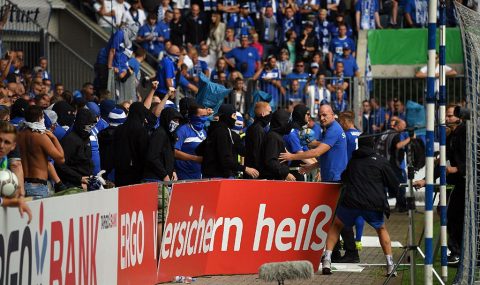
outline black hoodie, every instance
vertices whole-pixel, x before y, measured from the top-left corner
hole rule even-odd
[[[291,129],[290,117],[290,113],[284,110],[279,110],[274,113],[273,114],[270,127],[270,130],[267,135],[263,150],[264,155],[263,158],[263,166],[260,172],[263,179],[276,180],[285,180],[289,172],[289,167],[287,163],[280,163],[278,158],[281,153],[286,152],[285,143],[283,139],[283,136],[290,133]]]
[[[160,119],[160,125],[152,134],[150,140],[146,158],[146,162],[144,172],[144,179],[163,181],[167,174],[171,180],[174,170],[174,152],[173,145],[175,141],[174,133],[169,133],[169,125],[171,120],[176,119],[181,119],[181,114],[172,108],[166,108],[161,112]]]
[[[344,193],[341,202],[342,206],[348,208],[366,210],[380,211],[385,213],[388,218],[390,211],[386,195],[385,188],[394,189],[398,192],[399,182],[389,162],[383,157],[375,153],[372,147],[364,146],[360,146],[357,150],[353,152],[352,157],[348,164],[346,169],[342,174],[342,181],[344,185]]]
[[[147,130],[144,126],[145,122],[145,118],[148,111],[141,102],[135,102],[130,106],[128,116],[126,122],[116,128],[114,135],[114,158],[115,180],[116,186],[125,186],[140,183],[143,176],[145,162],[148,148],[149,138]]]
[[[83,176],[92,176],[93,166],[90,141],[90,130],[85,126],[93,126],[96,121],[91,112],[87,109],[80,109],[77,113],[73,127],[73,131],[64,136],[60,142],[64,152],[65,160],[65,164],[55,164],[56,171],[62,182],[68,186],[74,186],[81,187],[81,180]]]
[[[234,142],[232,132],[229,128],[226,122],[222,121],[212,122],[208,130],[207,137],[197,148],[196,151],[197,155],[203,156],[202,167],[202,174],[204,178],[229,178],[234,176],[241,171],[245,171],[245,166],[239,165],[237,158],[234,154]]]
[[[245,165],[256,169],[260,171],[262,167],[262,153],[264,146],[266,135],[265,129],[269,123],[270,116],[266,118],[264,117],[257,118],[256,116],[254,123],[247,129],[245,137],[245,147],[246,151],[245,160]],[[246,178],[252,178],[245,174]]]

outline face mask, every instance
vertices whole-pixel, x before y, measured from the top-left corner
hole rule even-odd
[[[43,133],[46,131],[45,122],[43,118],[42,117],[41,121],[37,122],[26,122],[25,120],[24,124],[33,131]]]
[[[267,115],[262,117],[257,117],[254,119],[260,122],[260,123],[264,128],[268,126],[270,122],[272,117],[272,113],[271,113]]]
[[[94,126],[93,124],[91,125],[85,125],[84,130],[85,132],[90,133]]]
[[[189,117],[189,119],[190,123],[195,130],[200,131],[203,129],[205,124],[208,119],[208,117],[200,116],[195,116],[193,115]]]
[[[169,132],[171,133],[175,132],[176,128],[179,126],[179,123],[173,120],[171,120],[169,124]]]
[[[177,64],[179,60],[179,56],[172,54],[171,54],[167,52],[167,56],[176,64]]]

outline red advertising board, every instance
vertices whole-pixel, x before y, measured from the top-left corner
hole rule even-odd
[[[171,281],[175,275],[192,276],[223,274],[246,274],[257,273],[260,266],[268,262],[295,260],[309,260],[317,269],[326,240],[328,229],[332,220],[339,195],[339,184],[241,180],[221,180],[215,181],[174,184],[162,242],[157,282]]]
[[[118,274],[117,284],[155,284],[156,261],[157,223],[156,219],[157,209],[158,185],[154,183],[145,184],[119,188],[118,197],[118,256],[117,260]]]

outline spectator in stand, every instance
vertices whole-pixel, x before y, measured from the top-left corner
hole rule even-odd
[[[186,29],[185,30],[185,41],[187,45],[198,46],[202,42],[207,40],[208,34],[208,30],[207,21],[200,13],[200,8],[198,4],[193,4],[191,9],[191,13],[187,17],[185,24]]]
[[[131,1],[131,6],[127,13],[126,14],[125,21],[129,28],[133,30],[135,34],[137,33],[140,28],[140,27],[144,25],[146,21],[146,14],[144,10],[140,1],[141,0],[135,0]]]
[[[333,70],[335,66],[334,65],[335,60],[339,58],[343,55],[343,48],[347,47],[351,49],[352,51],[352,55],[355,56],[355,44],[353,40],[346,35],[347,29],[346,25],[342,23],[339,27],[339,36],[335,38],[331,41],[331,43],[328,56],[329,64],[329,68]]]
[[[393,107],[392,109],[387,111],[386,113],[386,117],[387,125],[391,126],[390,122],[392,117],[397,117],[402,120],[406,122],[406,116],[405,107],[402,101],[397,98],[393,98],[392,103]]]
[[[300,89],[300,84],[298,79],[294,79],[290,81],[290,87],[287,93],[287,102],[289,102],[295,104],[301,103],[305,103],[305,96],[301,88]]]
[[[255,48],[257,51],[261,59],[263,58],[264,51],[264,47],[263,46],[259,41],[259,37],[257,33],[254,33],[250,36],[252,37],[252,41],[251,46]]]
[[[240,47],[240,42],[236,37],[235,39],[234,29],[232,28],[227,28],[225,33],[225,37],[222,43],[222,50],[223,54],[225,54],[231,51],[235,48]]]
[[[426,27],[428,23],[428,0],[406,0],[405,5],[404,17],[404,21],[405,27],[410,28],[419,28]]]
[[[84,83],[80,92],[82,97],[88,102],[94,101],[98,101],[98,99],[95,95],[95,90],[93,85],[91,82],[88,82]]]
[[[336,94],[335,99],[332,104],[335,114],[339,114],[339,113],[347,111],[348,107],[348,103],[344,98],[344,90],[341,88],[337,88],[336,90]]]
[[[272,54],[276,54],[277,49],[279,41],[279,35],[278,31],[279,29],[279,25],[275,16],[274,11],[272,6],[266,6],[263,13],[261,15],[258,25],[259,28],[257,30],[260,34],[260,40],[263,44],[265,53],[264,54],[264,58]],[[271,1],[274,3],[276,1]]]
[[[223,21],[224,23],[228,23],[231,18],[235,18],[239,16],[236,14],[240,12],[240,6],[237,0],[218,0],[217,8],[219,12],[223,13]]]
[[[358,69],[359,70],[356,60],[351,54],[351,49],[348,47],[344,47],[342,56],[335,61],[335,65],[338,69],[337,63],[342,61],[343,65],[343,76],[346,77],[350,78],[355,77],[359,78],[360,76]]]
[[[285,96],[285,90],[282,86],[281,79],[281,74],[277,66],[276,58],[274,55],[270,55],[267,59],[265,66],[262,66],[256,73],[253,78],[253,80],[260,79],[260,90],[264,91],[272,96],[272,100],[271,102],[273,106],[279,106],[281,100],[280,96],[281,97]]]
[[[143,104],[139,102],[135,102],[130,106],[128,116],[125,123],[117,127],[114,133],[114,139],[113,143],[114,147],[115,186],[125,186],[140,183],[143,176],[144,166],[145,165],[149,139],[147,131],[144,126],[147,111]]]
[[[171,10],[167,10],[163,19],[164,20],[158,21],[158,23],[160,27],[161,35],[163,36],[164,50],[167,48],[167,43],[170,39],[171,30],[170,28],[170,24],[173,20],[173,11]]]
[[[244,35],[241,39],[241,47],[238,47],[225,54],[225,58],[230,66],[241,72],[244,78],[247,79],[252,78],[255,73],[256,69],[260,66],[260,57],[256,49],[249,46],[249,42],[248,35]],[[232,58],[235,59],[235,64],[234,64],[228,60]]]
[[[379,9],[379,5],[378,0],[358,0],[355,5],[355,11],[356,26],[357,32],[361,30],[369,30],[377,28],[381,29],[383,28],[380,22]]]
[[[188,79],[192,81],[198,85],[200,73],[204,73],[207,78],[210,76],[210,72],[208,68],[208,66],[206,62],[199,59],[198,53],[195,48],[191,54],[192,58],[193,66],[189,71],[189,77]]]
[[[313,55],[318,49],[318,43],[317,38],[314,32],[313,25],[311,22],[307,22],[304,27],[303,33],[302,34],[302,38],[300,39],[298,47],[299,47],[298,51],[297,51],[303,60],[308,62],[312,60]]]
[[[312,59],[312,64],[315,63],[317,63],[319,67],[319,69],[317,75],[319,74],[323,74],[327,77],[329,77],[331,76],[331,72],[330,71],[325,65],[324,58],[321,52],[315,52]],[[312,79],[316,78],[316,75],[315,77],[311,77]]]
[[[280,57],[278,61],[277,62],[277,67],[281,73],[282,79],[283,77],[286,81],[286,76],[292,72],[293,66],[292,62],[289,59],[289,51],[286,49],[281,49],[280,53]]]
[[[202,172],[203,178],[233,178],[239,172],[243,172],[254,178],[258,177],[259,173],[256,169],[244,166],[239,164],[236,157],[233,154],[234,141],[232,140],[231,129],[235,126],[236,118],[236,112],[234,106],[229,104],[223,104],[218,110],[219,121],[212,122],[207,133],[207,138],[201,145],[197,147],[196,153],[203,157],[202,166]]]
[[[183,46],[184,42],[185,30],[185,24],[180,9],[174,7],[173,12],[173,18],[171,22],[170,23],[170,30],[171,32],[170,37],[170,41],[171,41],[173,45],[179,46]]]
[[[68,133],[60,142],[65,154],[65,164],[55,164],[55,168],[62,182],[69,187],[78,187],[86,189],[88,183],[87,179],[92,173],[92,157],[89,137],[92,129],[97,121],[88,109],[80,109],[77,112],[72,132]]]
[[[372,122],[371,121],[372,116],[371,115],[371,109],[370,104],[368,100],[364,100],[362,103],[362,132],[370,134],[374,132],[371,129]]]
[[[272,116],[272,110],[270,105],[266,102],[257,102],[254,107],[254,121],[252,125],[247,128],[245,138],[245,149],[246,147],[245,164],[247,166],[259,170],[261,177],[262,175],[263,164],[262,159],[263,153],[266,136]],[[250,179],[253,178],[245,174],[243,178]]]
[[[107,45],[108,56],[107,65],[109,69],[113,68],[114,72],[120,80],[126,80],[128,76],[128,69],[127,62],[132,53],[132,39],[134,35],[131,30],[123,26],[112,34]]]
[[[158,22],[162,22],[167,12],[172,10],[172,8],[170,5],[170,0],[161,0],[156,10]]]
[[[436,78],[435,83],[435,92],[437,93],[439,90],[439,57],[437,52],[436,57],[435,78]],[[417,78],[427,78],[427,73],[428,69],[426,64],[425,66],[421,67],[415,74],[416,79]],[[445,72],[447,77],[454,77],[458,74],[457,73],[453,68],[447,65],[445,65]]]
[[[208,111],[201,106],[194,102],[192,102],[188,109],[188,123],[181,126],[177,129],[176,134],[177,139],[174,145],[175,159],[175,168],[179,180],[196,179],[201,179],[202,177],[201,169],[202,157],[196,155],[195,151],[200,143],[206,139],[207,134],[205,130],[205,124],[208,119],[207,115]]]
[[[208,45],[204,43],[203,42],[200,46],[200,50],[199,59],[202,61],[206,62],[208,67],[209,71],[214,69],[216,64],[217,58],[215,53],[211,53]]]
[[[339,29],[342,24],[346,26],[347,32],[346,30],[346,34],[349,38],[353,37],[353,31],[351,27],[347,24],[345,20],[344,13],[340,12],[333,18],[331,18],[335,20],[328,20],[330,21],[329,30],[331,37],[331,39],[338,37],[340,34]]]
[[[281,25],[282,33],[282,37],[279,39],[285,42],[292,41],[288,39],[291,37],[288,35],[289,31],[290,31],[294,32],[295,36],[294,36],[296,39],[296,36],[299,32],[299,27],[296,25],[295,20],[295,13],[292,7],[288,6],[285,10],[284,17],[282,21],[282,27]],[[289,48],[290,54],[291,55],[293,54]]]
[[[216,80],[220,79],[219,78],[218,74],[221,72],[226,73],[224,74],[228,77],[229,75],[228,66],[225,59],[223,58],[219,58],[217,61],[215,68],[216,69],[213,69],[211,73],[210,78],[212,81]]]
[[[267,134],[265,141],[263,152],[263,164],[264,166],[261,170],[262,179],[295,181],[296,180],[295,176],[289,172],[289,168],[287,164],[283,163],[279,158],[280,153],[285,150],[286,145],[283,137],[291,132],[290,115],[287,111],[280,109],[273,113],[269,132]]]
[[[286,78],[288,82],[292,82],[292,80],[297,79],[299,83],[299,87],[302,93],[304,92],[305,88],[307,85],[309,79],[309,75],[305,71],[305,64],[303,60],[299,58],[295,64],[295,67],[292,73],[288,74]]]
[[[41,74],[41,78],[44,79],[52,80],[52,78],[48,71],[48,59],[45,57],[40,57],[39,64],[40,67],[42,71]]]
[[[328,53],[330,41],[330,33],[329,28],[328,30],[330,24],[328,20],[327,19],[327,9],[323,9],[319,12],[318,16],[315,21],[314,26],[314,30],[318,40],[319,51],[322,52],[323,56],[326,56]]]
[[[63,93],[65,89],[63,84],[61,83],[56,83],[55,87],[54,96],[54,97],[57,96],[61,96]]]
[[[113,182],[115,178],[114,167],[114,132],[117,127],[125,122],[127,117],[123,109],[116,107],[109,112],[108,117],[108,122],[109,126],[103,130],[98,133],[98,141],[99,145],[100,157],[101,169],[105,171],[104,177]]]
[[[114,8],[115,7],[114,3],[114,1],[116,5],[116,1],[101,0],[97,0],[94,5],[94,8],[97,14],[97,20],[100,27],[108,34],[114,33],[113,32],[115,26],[116,28],[115,22],[116,24],[116,12]]]
[[[90,111],[95,118],[96,122],[95,126],[92,128],[90,136],[90,143],[92,156],[91,156],[93,164],[92,175],[96,176],[101,170],[100,162],[100,158],[98,138],[98,133],[104,129],[108,127],[108,123],[105,120],[101,119],[99,105],[93,102],[88,102],[86,106]]]
[[[255,27],[254,23],[251,17],[249,16],[250,12],[250,8],[248,3],[243,3],[241,6],[239,15],[236,17],[231,17],[227,23],[227,27],[229,28],[233,28],[235,32],[235,37],[239,38],[245,35],[249,35],[251,29]]]
[[[52,158],[56,164],[63,164],[65,161],[63,148],[58,140],[51,132],[46,130],[45,124],[43,123],[44,117],[42,109],[38,106],[30,106],[25,113],[25,126],[18,134],[18,145],[22,160],[22,165],[25,183],[24,186],[26,195],[35,199],[48,197],[49,192],[47,184],[48,176],[48,157]]]
[[[2,160],[1,166],[2,170],[10,168],[13,172],[13,170],[9,164],[9,160],[8,155],[16,148],[16,143],[17,129],[9,123],[4,121],[0,121],[0,156]],[[28,217],[28,223],[30,223],[32,216],[29,206],[25,203],[23,194],[20,190],[20,196],[12,198],[5,197],[1,197],[0,205],[4,207],[18,207],[20,212],[21,217],[23,218],[23,213],[27,213]]]
[[[146,24],[140,27],[136,40],[145,50],[156,58],[160,57],[159,56],[160,52],[164,50],[164,45],[163,43],[165,39],[163,34],[162,27],[157,21],[157,14],[153,13],[149,13]]]
[[[331,81],[331,83],[327,85],[329,89],[333,94],[334,91],[335,93],[338,88],[342,88],[342,90],[347,90],[349,86],[348,82],[346,82],[344,72],[344,63],[341,61],[337,61],[335,67],[335,75]],[[332,101],[334,101],[336,96],[332,96]]]
[[[172,45],[163,58],[159,65],[157,72],[157,76],[158,86],[156,93],[162,98],[169,92],[170,88],[176,88],[175,77],[177,68],[176,65],[179,59],[180,51],[178,47],[174,45]]]
[[[212,14],[209,33],[207,41],[207,45],[209,46],[210,50],[215,56],[215,58],[219,58],[223,55],[222,46],[225,38],[226,26],[221,20],[221,14],[215,10]]]
[[[244,112],[246,107],[245,105],[246,95],[245,87],[243,78],[241,77],[236,77],[234,81],[233,88],[230,94],[230,102],[233,102],[234,107],[235,106],[236,110],[239,110],[240,112]]]
[[[331,96],[330,92],[326,86],[325,75],[319,74],[316,79],[315,84],[307,87],[307,93],[306,91],[307,99],[307,106],[309,106],[312,117],[318,117],[319,107],[324,104],[330,104],[331,100]]]
[[[370,98],[370,101],[369,101],[371,109],[370,118],[370,129],[371,133],[378,133],[383,131],[385,126],[386,117],[386,113],[384,109],[379,105],[377,99],[375,98]]]
[[[132,74],[135,78],[136,80],[135,81],[137,85],[141,82],[141,74],[140,70],[141,64],[146,58],[146,51],[142,48],[137,48],[137,49],[134,53],[134,57],[130,58],[128,62],[128,65],[132,72]]]
[[[164,181],[167,182],[176,180],[176,175],[174,171],[175,166],[175,162],[173,145],[176,140],[175,132],[179,125],[179,122],[182,117],[180,113],[173,108],[166,108],[161,112],[160,119],[160,126],[154,130],[149,139],[148,148],[145,158],[146,158],[143,177],[143,181],[154,182]]]

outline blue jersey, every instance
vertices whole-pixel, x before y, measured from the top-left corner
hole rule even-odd
[[[337,121],[333,121],[331,125],[326,128],[325,132],[323,132],[321,138],[321,142],[330,146],[330,150],[320,156],[320,169],[322,181],[327,182],[337,182],[341,180],[341,174],[345,169],[347,165],[348,161],[347,154],[347,149],[346,136],[343,130],[340,125]]]
[[[427,25],[428,5],[428,1],[424,0],[406,0],[404,13],[409,13],[414,24],[414,26],[419,27],[424,27]]]
[[[138,82],[139,81],[141,80],[140,66],[140,63],[136,58],[132,58],[128,60],[127,64],[132,70],[134,75]]]
[[[321,21],[317,19],[317,20],[314,24],[314,30],[318,40],[319,46],[319,50],[323,52],[323,53],[327,53],[329,48],[330,40],[329,22],[327,20]]]
[[[197,77],[199,77],[200,72],[205,74],[208,70],[208,66],[206,62],[202,60],[198,60],[197,64],[192,65],[194,66],[187,72],[192,76]]]
[[[350,160],[352,156],[353,150],[354,152],[357,148],[358,150],[358,138],[360,135],[362,133],[358,130],[354,128],[350,129],[345,131],[347,143],[347,154],[348,160]]]
[[[120,72],[127,70],[127,62],[131,54],[130,47],[125,46],[124,38],[124,34],[123,30],[119,29],[111,36],[107,45],[107,52],[114,48],[115,52],[115,55],[111,66],[118,68]]]
[[[355,49],[355,44],[353,40],[351,38],[347,37],[346,37],[342,39],[337,37],[332,39],[329,50],[334,56],[334,60],[337,60],[337,58],[342,57],[343,53],[343,48],[345,47],[349,47],[354,53]]]
[[[165,56],[162,60],[158,66],[157,72],[157,76],[158,86],[156,92],[162,94],[162,95],[167,94],[167,84],[166,80],[168,79],[172,79],[174,88],[176,86],[175,79],[175,69],[176,71],[175,63],[167,56]]]
[[[342,62],[344,66],[343,76],[346,77],[354,77],[356,72],[360,69],[359,68],[355,59],[352,55],[348,55],[350,56],[346,58],[343,56],[339,57],[335,60],[334,65],[335,67],[337,62]]]
[[[250,78],[254,75],[257,62],[260,60],[260,57],[257,50],[252,47],[247,47],[245,48],[239,47],[235,48],[226,54],[225,56],[227,59],[234,58],[235,60],[235,69],[241,72],[245,78]]]
[[[315,123],[312,129],[314,131],[315,137],[316,140],[319,141],[321,140],[322,130],[321,126],[317,123],[315,121]]]
[[[260,90],[272,95],[272,99],[273,101],[278,103],[280,99],[280,92],[279,88],[272,83],[271,80],[276,80],[281,81],[281,72],[276,68],[271,69],[273,70],[268,70],[268,71],[264,69],[260,75]]]
[[[102,47],[97,55],[96,64],[101,65],[107,65],[108,61],[108,50],[104,47],[103,49]]]
[[[101,119],[96,123],[96,124],[94,128],[92,128],[90,135],[91,150],[93,166],[93,170],[92,175],[96,175],[100,172],[101,168],[100,163],[100,156],[98,140],[98,133],[103,130],[107,128],[109,125],[105,120]]]
[[[158,37],[163,36],[162,27],[160,24],[156,24],[153,26],[148,25],[150,24],[146,24],[142,26],[141,26],[138,32],[138,36],[142,37],[146,37],[153,36],[152,40],[148,41],[143,41],[141,44],[144,49],[149,53],[150,53],[156,57],[158,57],[159,53],[164,50],[164,45],[163,43],[158,41]]]
[[[287,151],[291,153],[297,153],[297,152],[306,150],[301,144],[298,130],[296,129],[292,129],[291,132],[283,137],[286,147]]]
[[[171,32],[169,23],[167,23],[163,21],[162,21],[158,24],[160,27],[160,36],[164,38],[164,42],[170,39],[170,32]]]
[[[227,24],[227,28],[233,28],[237,37],[239,37],[242,35],[249,35],[249,33],[250,29],[254,27],[254,23],[250,16],[245,17],[240,16],[240,17],[231,17]]]
[[[193,128],[190,124],[186,124],[179,127],[176,132],[177,136],[177,140],[175,144],[175,149],[183,152],[188,154],[195,155],[195,151],[198,146],[206,137],[206,133],[204,130],[198,131],[193,129]],[[176,159],[175,162],[175,167],[178,179],[182,180],[191,179],[201,179],[201,164],[191,161],[184,161]]]
[[[335,100],[332,105],[333,105],[333,110],[334,108],[335,113],[340,113],[348,110],[348,105],[347,101],[343,100],[340,102],[337,100]]]
[[[299,73],[294,72],[290,73],[286,76],[287,82],[291,83],[292,80],[298,80],[301,93],[303,93],[303,91],[310,77],[309,74],[305,73]]]
[[[338,26],[334,23],[330,23],[328,28],[332,39],[338,37],[339,35],[339,26]],[[351,27],[347,25],[347,34],[346,32],[347,37],[352,37],[353,35],[353,31]]]
[[[217,69],[216,69],[212,70],[212,71],[210,75],[210,80],[217,80],[219,79],[218,74],[218,73]],[[226,78],[228,78],[230,73],[229,73],[228,69],[224,71],[224,72],[226,76]]]
[[[372,109],[371,114],[370,112],[370,129],[373,133],[374,132],[371,126],[375,125],[375,126],[379,127],[383,124],[385,123],[385,117],[386,113],[384,109],[380,107],[376,109]]]

